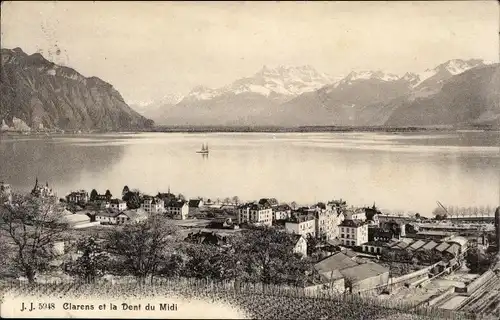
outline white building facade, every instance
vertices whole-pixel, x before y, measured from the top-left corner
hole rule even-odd
[[[270,206],[253,203],[249,204],[246,204],[239,207],[238,212],[238,224],[245,223],[260,225],[271,226],[273,219],[273,211]]]
[[[347,219],[339,224],[340,237],[339,238],[342,245],[351,247],[354,246],[360,246],[368,241],[368,225],[362,221],[358,220]]]

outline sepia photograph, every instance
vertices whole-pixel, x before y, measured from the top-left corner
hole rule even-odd
[[[2,1],[0,5],[0,318],[221,319],[455,320],[500,319],[500,6],[498,0],[477,1]]]

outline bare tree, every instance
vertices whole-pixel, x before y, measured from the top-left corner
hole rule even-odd
[[[107,237],[107,243],[108,251],[116,257],[120,262],[118,265],[126,267],[123,271],[127,271],[138,279],[140,283],[145,283],[149,276],[152,280],[154,275],[159,269],[161,264],[171,252],[174,248],[175,243],[178,239],[178,229],[161,215],[152,215],[145,221],[138,223],[124,225],[123,227],[112,230]]]
[[[53,198],[37,198],[30,195],[22,195],[14,194],[12,204],[5,204],[0,206],[0,230],[7,238],[16,251],[13,257],[13,266],[19,273],[27,278],[30,283],[33,283],[37,274],[48,269],[50,262],[58,255],[54,248],[54,243],[59,240],[62,240],[68,228],[68,225],[63,216],[63,209]]]
[[[233,196],[232,200],[235,205],[238,205],[240,201],[239,197],[237,196]]]

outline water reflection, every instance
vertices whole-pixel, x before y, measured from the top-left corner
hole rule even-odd
[[[478,205],[497,205],[500,192],[498,133],[385,134],[371,133],[308,133],[304,134],[232,133],[199,134],[177,133],[171,134],[147,133],[134,135],[113,135],[62,137],[51,139],[0,140],[0,178],[9,182],[17,189],[30,190],[36,175],[42,182],[49,181],[60,196],[74,188],[98,189],[101,193],[110,188],[112,193],[119,194],[124,184],[148,193],[165,192],[170,185],[173,192],[192,197],[220,198],[238,196],[244,201],[273,196],[281,201],[307,203],[341,197],[356,205],[371,205],[374,201],[381,207],[430,213],[438,200],[447,205],[471,206]],[[210,155],[196,153],[202,143],[210,144]]]
[[[72,144],[71,140],[67,140],[61,143],[55,143],[58,141],[51,139],[18,140],[0,140],[0,180],[8,181],[14,189],[21,191],[30,191],[37,176],[42,183],[48,181],[61,197],[68,191],[79,186],[83,182],[87,187],[93,184],[84,181],[88,179],[93,180],[103,176],[115,165],[119,162],[124,153],[124,146],[106,146],[82,147]]]

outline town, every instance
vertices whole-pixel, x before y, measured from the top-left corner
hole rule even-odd
[[[500,278],[494,276],[494,257],[499,247],[499,238],[498,212],[496,219],[491,208],[469,208],[470,215],[454,213],[468,211],[444,207],[440,204],[432,219],[418,215],[392,215],[381,212],[376,205],[358,208],[349,205],[342,199],[316,203],[311,206],[298,207],[295,203],[280,203],[276,198],[264,198],[257,201],[241,203],[238,197],[216,200],[197,198],[188,200],[181,194],[176,195],[169,190],[151,196],[125,186],[119,196],[115,196],[107,189],[102,195],[97,191],[75,190],[59,200],[47,182],[44,186],[36,179],[30,196],[39,199],[53,199],[63,210],[63,216],[70,229],[81,237],[92,234],[92,230],[102,232],[145,222],[152,216],[159,215],[163,217],[178,229],[182,242],[197,245],[203,248],[236,249],[231,239],[248,231],[266,230],[279,240],[274,244],[298,258],[292,263],[305,263],[313,268],[317,278],[304,284],[309,291],[334,291],[340,293],[374,293],[389,296],[393,299],[411,299],[412,303],[473,312],[484,311],[471,299],[481,292],[480,288],[487,283],[500,289]],[[63,255],[70,255],[74,261],[82,256],[82,251],[75,250],[71,242],[78,238],[70,237],[54,242],[54,248]],[[7,203],[14,201],[12,188],[6,183],[0,182],[0,191]],[[247,237],[245,241],[264,241],[258,238]],[[267,279],[267,283],[275,283],[275,279]],[[259,247],[255,242],[246,245]],[[109,276],[114,281],[119,281],[117,277]],[[289,238],[279,238],[281,234]],[[264,246],[272,244],[262,242]]]

